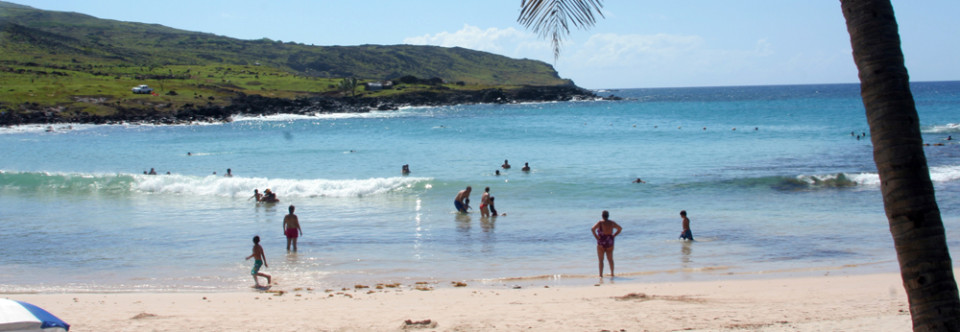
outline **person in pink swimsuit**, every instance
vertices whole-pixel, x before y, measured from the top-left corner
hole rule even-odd
[[[602,213],[602,220],[599,221],[592,227],[591,232],[597,240],[597,251],[599,263],[599,272],[601,279],[603,275],[604,256],[605,254],[610,266],[610,276],[613,277],[614,273],[614,263],[613,254],[615,237],[621,233],[622,229],[615,221],[609,219],[609,212],[605,210]]]

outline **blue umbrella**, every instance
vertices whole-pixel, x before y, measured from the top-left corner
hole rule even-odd
[[[69,331],[69,324],[68,324],[45,310],[31,304],[19,301],[4,299],[0,299],[0,331],[41,331],[45,332],[58,331]]]

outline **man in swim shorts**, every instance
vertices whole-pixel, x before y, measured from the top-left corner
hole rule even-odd
[[[689,225],[691,221],[687,217],[686,210],[680,211],[680,215],[682,219],[682,232],[679,238],[685,240],[693,241],[694,239]]]
[[[458,193],[455,198],[454,205],[458,212],[463,213],[467,213],[467,210],[469,202],[469,196],[472,190],[472,187],[468,186],[466,188]]]
[[[291,204],[288,209],[289,209],[289,214],[284,217],[283,224],[284,233],[287,239],[287,246],[286,248],[289,253],[292,244],[294,253],[297,251],[297,241],[298,237],[302,235],[302,230],[299,223],[298,218],[294,213],[295,207]]]
[[[271,276],[267,274],[259,272],[259,270],[261,267],[268,267],[263,249],[259,244],[260,240],[259,236],[254,236],[253,239],[254,246],[253,247],[252,254],[245,259],[248,260],[252,258],[256,259],[254,265],[251,271],[251,275],[253,276],[255,283],[255,287],[260,287],[258,280],[258,276],[267,278],[267,285],[271,285]]]
[[[614,275],[614,262],[613,258],[614,242],[615,237],[621,233],[622,229],[617,223],[609,219],[609,212],[605,210],[602,213],[602,220],[599,221],[592,227],[591,232],[597,240],[597,251],[599,263],[599,272],[601,279],[603,275],[604,256],[605,254],[610,265],[611,277]]]

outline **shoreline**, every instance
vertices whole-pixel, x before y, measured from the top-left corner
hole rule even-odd
[[[129,124],[180,125],[200,122],[213,123],[229,122],[233,116],[262,116],[282,114],[307,115],[315,114],[362,113],[373,111],[394,111],[404,107],[430,107],[472,104],[504,104],[534,102],[554,102],[597,99],[610,100],[621,100],[616,96],[601,97],[589,90],[575,86],[524,86],[517,89],[492,88],[472,91],[446,90],[410,92],[388,97],[337,97],[320,95],[306,98],[289,99],[240,94],[232,98],[230,104],[223,106],[210,104],[204,105],[187,104],[177,109],[169,109],[162,105],[145,108],[117,108],[115,114],[106,115],[66,112],[63,106],[0,112],[0,128],[23,125],[86,124]]]
[[[454,287],[456,283],[465,283],[479,289],[498,289],[518,287],[581,287],[611,282],[609,275],[601,279],[592,273],[537,274],[493,277],[462,278],[424,275],[387,276],[340,274],[330,278],[314,279],[270,269],[264,270],[286,287],[323,289],[330,288],[339,289],[365,285],[370,286],[390,284],[404,286],[423,284],[437,289]],[[716,266],[619,272],[612,281],[622,284],[751,281],[828,276],[858,276],[876,274],[895,273],[899,272],[896,260],[887,260],[850,264],[811,266],[769,269],[739,269],[734,267]],[[0,284],[0,295],[29,294],[138,294],[161,293],[228,293],[246,290],[250,285],[250,278],[243,268],[228,276],[229,281],[192,283],[180,282],[136,283],[147,276],[134,276],[129,280],[115,280],[100,284],[70,282],[33,284]],[[203,278],[223,279],[223,275]]]
[[[532,330],[726,330],[745,329],[771,331],[794,330],[906,330],[910,328],[910,317],[905,293],[898,273],[834,275],[766,279],[674,282],[608,282],[591,286],[541,286],[492,288],[473,285],[441,287],[435,284],[415,284],[396,287],[370,285],[336,289],[299,288],[294,285],[275,285],[269,290],[215,292],[8,294],[3,296],[38,305],[71,324],[74,331],[123,330],[185,330],[189,329],[290,331],[307,330],[427,330],[431,331]]]

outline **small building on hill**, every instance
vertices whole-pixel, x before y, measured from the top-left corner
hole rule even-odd
[[[380,81],[368,82],[364,84],[365,88],[365,90],[370,91],[376,91],[386,89],[391,89],[393,86],[393,82],[388,80],[386,81]]]

